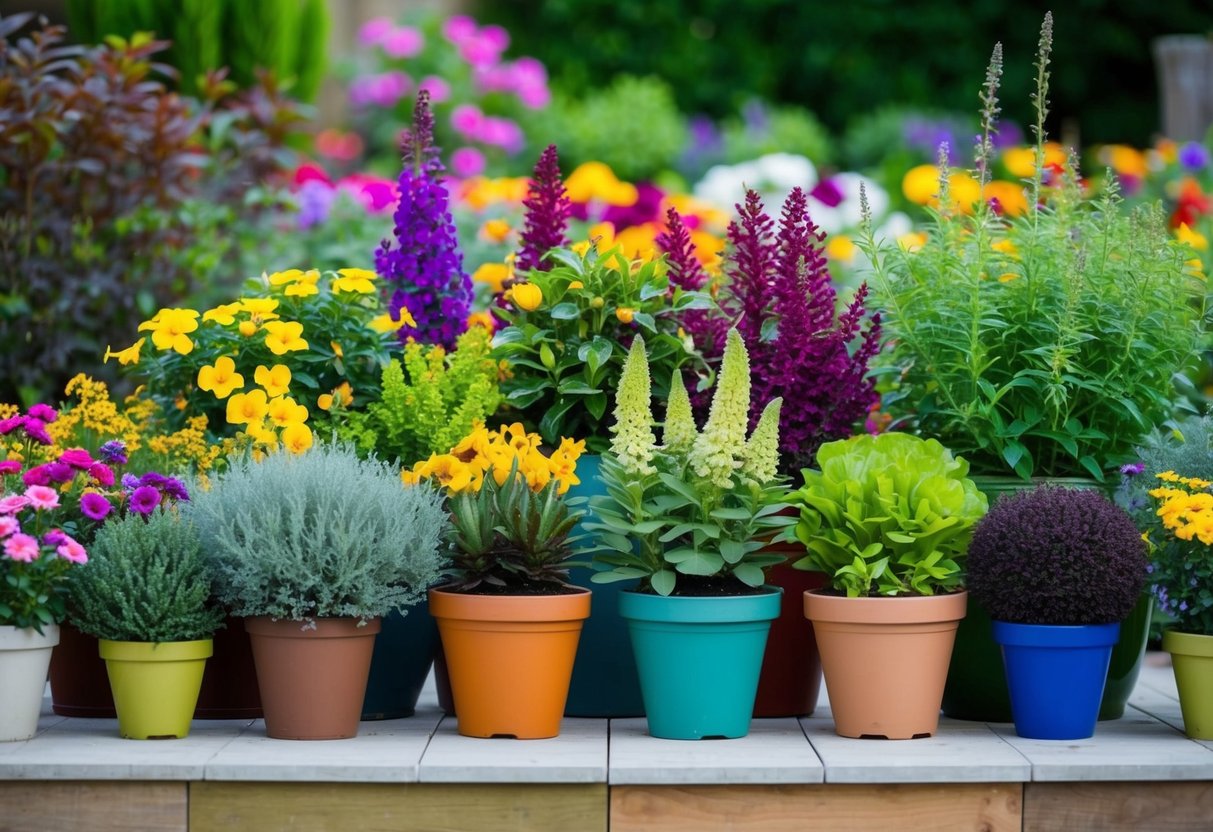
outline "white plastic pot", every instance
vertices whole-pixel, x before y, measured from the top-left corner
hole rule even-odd
[[[19,629],[13,626],[0,626],[0,737],[0,741],[17,741],[30,739],[36,732],[52,651],[59,640],[59,625],[43,626],[43,634],[31,629]]]

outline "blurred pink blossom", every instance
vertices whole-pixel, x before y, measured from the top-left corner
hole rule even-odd
[[[425,89],[429,91],[431,103],[435,104],[442,103],[450,99],[451,89],[449,83],[439,76],[431,75],[423,78],[418,85],[418,89]]]
[[[482,121],[477,132],[477,138],[484,143],[500,147],[511,153],[517,152],[523,148],[525,140],[522,130],[517,123],[509,119],[494,117],[485,117]]]
[[[465,15],[453,15],[442,24],[442,35],[452,43],[459,44],[477,34],[477,24],[472,18]]]
[[[455,107],[451,114],[451,124],[456,131],[469,138],[479,138],[482,128],[486,118],[479,108],[470,104],[462,104]]]
[[[369,20],[360,27],[358,34],[358,42],[364,46],[372,46],[380,44],[396,27],[393,21],[386,17],[379,17]]]
[[[421,32],[415,28],[408,26],[394,27],[381,41],[382,48],[389,57],[396,58],[407,58],[412,57],[420,53],[424,47],[424,38]]]
[[[468,178],[479,175],[484,171],[486,164],[485,156],[477,149],[470,147],[462,147],[451,153],[451,161],[452,171],[458,178]]]

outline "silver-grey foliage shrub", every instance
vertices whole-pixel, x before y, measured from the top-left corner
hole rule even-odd
[[[236,616],[270,616],[277,619],[308,620],[318,617],[374,617],[415,604],[439,576],[446,560],[439,547],[448,523],[441,493],[427,485],[404,487],[396,470],[377,459],[361,460],[349,446],[323,444],[300,456],[280,452],[258,462],[249,458],[233,461],[229,469],[214,479],[210,490],[198,490],[190,505],[206,551],[216,565],[216,596]]]

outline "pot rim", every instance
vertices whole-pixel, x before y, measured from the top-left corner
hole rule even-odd
[[[639,592],[631,589],[619,593],[619,612],[624,619],[673,623],[695,623],[714,624],[771,621],[779,616],[782,602],[783,588],[764,584],[764,592],[741,595],[669,596]]]
[[[1162,635],[1162,645],[1164,650],[1169,653],[1188,656],[1213,658],[1213,635],[1196,633],[1189,633],[1171,629],[1164,629]]]
[[[429,612],[435,619],[449,619],[512,622],[579,621],[590,617],[592,591],[586,588],[574,587],[577,591],[558,594],[522,595],[498,595],[452,592],[440,586],[429,590]]]
[[[6,625],[0,626],[0,650],[12,651],[23,650],[49,649],[57,645],[60,640],[60,631],[59,624],[44,625],[42,634],[31,628],[19,628],[14,625]]]
[[[100,657],[105,660],[149,662],[205,660],[213,655],[213,638],[186,641],[162,642],[128,641],[99,639],[98,644]]]
[[[992,635],[995,643],[1001,646],[1014,646],[1064,649],[1089,647],[1093,648],[1114,646],[1119,637],[1121,621],[1100,624],[1070,625],[1033,624],[992,620]]]
[[[277,637],[318,638],[341,638],[367,636],[377,634],[380,630],[380,617],[366,617],[364,626],[358,626],[358,622],[364,620],[356,617],[318,617],[310,620],[275,619],[270,616],[250,616],[243,619],[246,631],[251,635]]]
[[[842,623],[899,623],[914,624],[958,621],[964,618],[967,612],[968,590],[927,596],[850,597],[834,594],[833,590],[823,588],[819,590],[809,590],[804,593],[804,614],[809,620]]]

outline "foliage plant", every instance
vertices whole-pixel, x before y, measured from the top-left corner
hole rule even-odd
[[[827,574],[830,588],[850,597],[928,595],[959,590],[964,582],[966,552],[975,523],[987,512],[987,499],[967,476],[968,464],[935,441],[893,431],[877,435],[862,435],[823,444],[816,455],[817,468],[803,471],[804,485],[789,498],[801,508],[795,535],[809,551],[794,567]]]
[[[759,194],[747,190],[745,206],[738,206],[740,217],[729,226],[728,236],[731,248],[726,261],[725,282],[718,298],[723,315],[737,327],[748,349],[755,393],[750,415],[751,424],[757,424],[761,402],[782,397],[780,432],[783,471],[795,471],[809,464],[821,443],[845,437],[860,423],[878,399],[867,365],[880,348],[880,316],[866,310],[867,287],[864,283],[839,314],[837,295],[824,252],[824,237],[809,215],[805,192],[796,186],[785,201],[778,225],[766,214]]]
[[[1123,621],[1139,599],[1146,582],[1148,560],[1145,542],[1129,516],[1098,491],[1044,487],[1000,497],[974,531],[968,558],[968,588],[995,620],[1031,624],[1085,625]]]
[[[222,622],[225,611],[211,604],[212,566],[202,552],[194,524],[177,513],[159,508],[145,517],[134,514],[107,524],[95,535],[88,563],[73,571],[70,586],[72,622],[84,632],[106,640],[158,643],[209,639]]]
[[[965,456],[979,473],[1013,473],[1021,477],[1089,475],[1098,479],[1131,458],[1133,444],[1168,415],[1175,392],[1173,377],[1190,363],[1201,340],[1205,307],[1204,283],[1184,265],[1191,255],[1187,246],[1170,238],[1157,207],[1125,212],[1113,178],[1096,198],[1084,197],[1075,161],[1045,167],[1044,128],[1049,90],[1052,17],[1045,16],[1037,65],[1035,170],[1026,186],[1029,211],[1013,219],[1000,214],[998,206],[974,194],[956,207],[947,177],[940,178],[937,203],[924,245],[914,252],[877,245],[868,224],[862,245],[874,268],[873,282],[892,349],[882,356],[881,370],[896,376],[896,389],[885,401],[893,415]],[[1002,62],[1001,46],[995,48],[982,95],[982,129],[977,148],[979,186],[988,183]]]
[[[747,436],[751,384],[746,349],[736,330],[729,333],[709,418],[701,432],[695,424],[687,392],[676,369],[673,373],[660,446],[655,442],[650,375],[643,337],[635,338],[619,383],[610,451],[603,456],[601,474],[608,495],[591,499],[595,519],[583,526],[596,535],[586,551],[594,555],[594,583],[639,579],[639,590],[661,594],[698,594],[706,579],[727,593],[740,594],[764,584],[764,568],[783,561],[783,556],[762,552],[769,540],[796,521],[783,515],[785,490],[777,474],[780,399],[769,401],[755,429]]]
[[[667,378],[684,365],[704,373],[704,363],[679,334],[679,314],[711,305],[707,295],[671,285],[662,260],[630,261],[618,246],[602,252],[592,245],[579,254],[569,249],[556,249],[547,254],[554,265],[547,271],[533,270],[518,278],[507,294],[509,305],[493,311],[507,323],[494,337],[494,358],[508,362],[510,375],[500,384],[505,405],[517,411],[550,444],[562,436],[585,437],[591,451],[600,452],[607,446],[605,423],[609,392],[618,388],[629,342],[643,333],[648,336],[651,352],[649,359],[663,378],[655,394],[662,399],[669,393]]]
[[[324,617],[374,618],[418,602],[446,564],[439,546],[448,526],[441,493],[429,487],[402,488],[395,469],[382,461],[361,459],[351,447],[325,443],[299,455],[277,452],[257,461],[249,455],[236,460],[191,500],[189,515],[198,527],[203,549],[213,561],[216,576],[215,597],[234,615],[309,621]]]
[[[1167,626],[1182,632],[1213,636],[1213,559],[1210,555],[1213,537],[1213,480],[1195,476],[1181,476],[1171,469],[1156,474],[1151,480],[1159,486],[1150,490],[1152,521],[1145,536],[1150,552],[1149,581],[1160,612],[1168,618]],[[1208,465],[1208,453],[1206,449],[1204,461]]]

